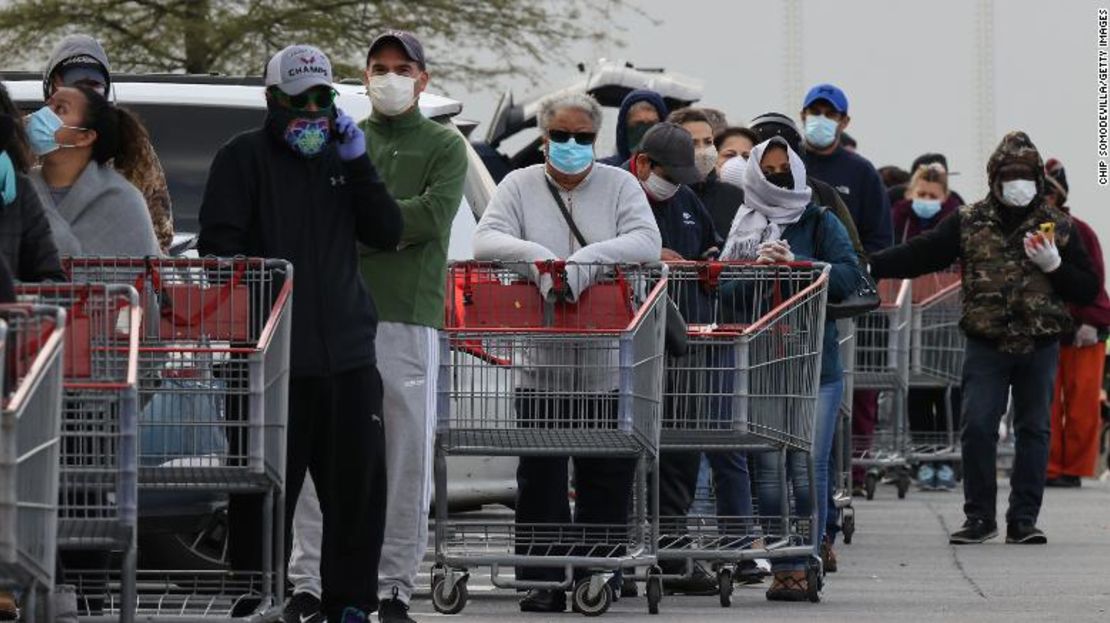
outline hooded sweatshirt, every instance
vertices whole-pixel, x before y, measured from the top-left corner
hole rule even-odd
[[[660,122],[668,116],[668,110],[662,96],[654,91],[643,89],[632,90],[623,100],[618,113],[616,136],[616,143],[617,153],[604,159],[599,159],[601,163],[613,166],[620,166],[630,158],[631,152],[627,144],[627,119],[630,108],[637,103],[643,101],[652,105],[658,111]]]
[[[999,351],[1014,354],[1029,353],[1064,336],[1073,329],[1065,303],[1087,305],[1096,299],[1100,285],[1081,237],[1074,234],[1072,223],[1066,214],[1047,205],[1043,198],[1045,184],[1042,159],[1026,134],[1013,131],[1005,136],[986,166],[991,190],[982,201],[961,208],[957,214],[942,221],[937,227],[901,245],[871,256],[871,272],[875,278],[911,278],[941,270],[960,259],[962,271],[963,314],[960,325],[968,336],[992,343]],[[1024,233],[1035,230],[1044,222],[1054,222],[1061,264],[1056,270],[1045,274],[1030,261],[1024,250]],[[1000,170],[1013,165],[1023,166],[1035,175],[1038,193],[1027,207],[1012,207],[1001,203]]]
[[[145,145],[135,146],[145,157],[133,170],[119,171],[141,192],[158,240],[161,251],[165,252],[172,243],[174,235],[171,199],[164,171],[152,145],[147,139]],[[96,63],[101,65],[110,83],[110,64],[106,53],[101,45],[91,36],[79,34],[65,36],[53,49],[43,75],[44,100],[48,98],[52,91],[51,82],[59,67],[65,63],[75,61],[87,64]]]
[[[65,195],[56,203],[52,192],[43,177],[41,168],[34,169],[29,176],[45,211],[59,254],[63,256],[122,256],[135,257],[158,256],[161,252],[142,195],[135,187],[111,168],[91,160]]]

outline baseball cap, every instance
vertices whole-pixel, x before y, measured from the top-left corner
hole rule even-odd
[[[801,154],[805,152],[801,134],[795,122],[789,116],[775,112],[768,112],[754,118],[749,123],[749,127],[758,137],[756,144],[766,141],[775,136],[780,136],[784,138],[795,152]]]
[[[389,30],[377,36],[371,44],[368,51],[367,58],[367,64],[369,64],[369,60],[377,48],[388,43],[396,43],[401,46],[410,60],[419,64],[422,70],[426,65],[424,49],[418,38],[410,32],[399,30]]]
[[[647,155],[664,169],[673,182],[684,184],[692,184],[701,181],[702,177],[695,164],[693,140],[691,134],[679,125],[668,122],[660,122],[651,127],[644,136],[637,151]]]
[[[103,87],[108,84],[107,74],[99,64],[69,64],[63,63],[59,68],[57,73],[61,77],[62,83],[68,86],[73,86],[85,83],[94,83]]]
[[[276,53],[267,64],[265,82],[266,87],[275,86],[288,95],[298,95],[315,86],[332,86],[332,70],[329,59],[316,47],[304,45],[292,45]]]
[[[824,100],[830,103],[839,113],[844,114],[848,113],[848,99],[841,89],[831,84],[825,83],[812,87],[804,99],[803,109],[810,107],[813,103],[820,100]]]

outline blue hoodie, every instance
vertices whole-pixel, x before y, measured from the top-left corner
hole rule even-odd
[[[668,114],[668,110],[661,95],[655,91],[639,89],[630,92],[622,101],[617,120],[616,139],[617,153],[604,159],[599,160],[601,163],[619,167],[630,158],[631,153],[627,145],[627,118],[629,109],[638,102],[645,101],[649,103],[658,111],[660,120],[664,120]]]

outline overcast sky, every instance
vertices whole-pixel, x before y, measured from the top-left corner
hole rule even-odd
[[[962,173],[952,184],[968,201],[985,195],[981,172],[989,153],[980,148],[977,58],[977,0],[802,0],[802,79],[805,87],[828,80],[842,87],[850,98],[851,133],[860,143],[860,152],[876,165],[895,164],[907,169],[915,156],[928,150],[946,153],[952,170]],[[1097,9],[1110,1],[994,0],[994,129],[991,148],[1008,129],[1026,129],[1045,157],[1059,157],[1066,166],[1071,189],[1069,202],[1076,214],[1092,223],[1105,244],[1110,246],[1110,211],[1105,209],[1110,188],[1097,186]],[[662,67],[704,80],[704,104],[725,110],[731,121],[740,123],[771,109],[797,114],[802,102],[788,100],[784,76],[786,62],[783,3],[764,0],[639,0],[638,4],[655,22],[630,14],[623,19],[625,47],[581,45],[564,62],[542,68],[551,81],[535,87],[522,80],[511,85],[519,99],[574,80],[576,62],[593,62],[600,57],[627,60],[644,67]],[[465,116],[487,122],[496,100],[496,92],[468,94],[451,89],[466,105]]]

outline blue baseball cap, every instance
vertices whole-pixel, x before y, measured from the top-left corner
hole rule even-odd
[[[848,114],[848,99],[841,89],[831,84],[825,83],[812,87],[807,94],[804,101],[803,109],[810,107],[815,102],[821,100],[828,101],[840,114]]]

